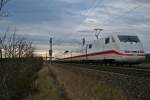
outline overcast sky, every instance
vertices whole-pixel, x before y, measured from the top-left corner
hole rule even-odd
[[[5,7],[3,10],[9,12],[9,17],[4,18],[0,18],[0,31],[4,31],[8,27],[10,27],[10,31],[13,31],[16,27],[17,31],[17,34],[22,35],[28,38],[33,41],[36,48],[36,50],[48,50],[49,48],[48,42],[50,35],[53,37],[54,45],[54,49],[58,51],[59,50],[72,49],[79,45],[82,37],[86,37],[88,41],[94,39],[94,34],[92,30],[95,28],[102,28],[105,30],[101,33],[103,34],[119,32],[124,33],[134,33],[138,35],[143,43],[146,52],[150,52],[150,44],[149,46],[150,40],[150,0],[11,0]]]

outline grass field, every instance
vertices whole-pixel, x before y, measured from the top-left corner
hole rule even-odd
[[[38,74],[38,77],[36,81],[36,91],[25,99],[26,100],[136,100],[138,99],[130,95],[127,95],[119,86],[115,86],[111,85],[111,83],[106,84],[106,83],[98,79],[94,76],[90,76],[90,77],[85,74],[82,73],[82,71],[80,72],[73,70],[69,70],[62,66],[64,66],[65,65],[58,66],[61,64],[57,65],[57,64],[52,65],[46,64]],[[149,64],[148,64],[143,65],[148,68]],[[109,76],[105,78],[107,79],[108,78]]]
[[[94,77],[89,77],[78,72],[70,71],[60,67],[48,65],[48,66],[43,68],[39,73],[39,77],[37,80],[37,92],[36,92],[28,97],[26,100],[135,100],[134,98],[126,95],[120,88],[111,86],[112,85],[105,84]]]
[[[55,74],[60,84],[63,86],[67,93],[69,98],[72,100],[135,100],[131,97],[126,95],[120,88],[111,86],[111,85],[106,84],[100,81],[95,77],[93,76],[90,77],[85,74],[80,73],[82,72],[72,71],[68,70],[61,67],[54,66],[50,66],[50,67]]]

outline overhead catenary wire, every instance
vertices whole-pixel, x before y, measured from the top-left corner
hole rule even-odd
[[[93,2],[93,4],[91,4],[91,7],[88,8],[87,10],[87,13],[85,13],[84,17],[85,16],[84,18],[83,21],[81,21],[81,23],[78,25],[78,27],[77,27],[77,32],[79,32],[78,29],[80,26],[82,26],[84,23],[85,20],[89,17],[93,10],[95,10],[96,7],[97,7],[98,5],[101,5],[102,2],[103,2],[104,0],[96,0]],[[88,33],[86,31],[82,31],[82,33]],[[85,36],[82,36],[84,38]],[[99,4],[97,5],[97,4]],[[80,31],[81,32],[81,31]],[[92,32],[93,32],[93,31]]]
[[[115,19],[118,19],[122,17],[128,15],[126,14],[130,13],[136,9],[140,7],[142,7],[143,4],[141,3],[136,6],[132,8],[120,15],[112,15],[112,13],[106,12],[108,13],[106,14],[111,16],[111,19],[105,20],[100,26],[104,27],[109,26],[113,26],[109,23],[112,23],[116,21]],[[84,20],[87,18],[88,18],[88,16],[92,10],[93,10],[97,7],[96,4],[97,3],[96,1],[92,8],[89,9],[87,14],[85,15],[87,15]],[[83,20],[82,23],[78,26],[81,26],[84,22]],[[136,2],[138,2],[137,0]],[[113,21],[112,19],[113,17]],[[106,28],[105,30],[107,30]],[[123,25],[123,24],[122,23],[122,25]]]
[[[90,5],[92,6],[87,9],[87,13],[85,13],[85,15],[83,16],[85,16],[83,20],[82,22],[81,20],[81,22],[78,26],[80,26],[85,23],[83,22],[88,18],[90,13],[95,9],[97,5],[95,4],[100,4],[100,2],[98,1],[101,1],[102,3],[103,0],[94,0],[93,4]],[[82,14],[81,13],[81,15],[82,15]],[[78,28],[79,27],[77,27],[77,28]]]
[[[115,22],[116,20],[115,21],[116,17],[118,19],[124,16],[125,16],[135,10],[140,7],[142,7],[143,4],[141,2],[140,4],[132,8],[120,15],[117,15],[113,16],[115,15],[111,16],[111,19],[109,20],[105,21],[107,20],[105,20],[104,24],[101,24],[104,26],[112,26],[109,24]],[[108,23],[106,23],[105,25],[105,22],[110,22]],[[113,17],[114,19],[112,20]],[[138,2],[138,1],[137,0],[137,2]]]

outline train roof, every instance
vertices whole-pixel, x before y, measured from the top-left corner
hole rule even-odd
[[[108,36],[115,36],[122,35],[133,36],[137,36],[137,34],[133,33],[114,33]]]
[[[108,37],[121,35],[126,36],[137,36],[137,34],[133,33],[124,33],[126,32],[122,33],[118,32],[116,33],[107,33],[103,35],[103,32],[102,34],[99,38],[98,40],[100,40]],[[94,39],[94,41],[95,41],[95,40]]]

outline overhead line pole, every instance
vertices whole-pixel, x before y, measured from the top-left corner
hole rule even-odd
[[[50,63],[52,63],[52,54],[53,52],[52,48],[53,50],[52,45],[52,37],[50,37],[49,44],[50,42],[50,46],[49,53]]]
[[[2,60],[2,45],[3,41],[0,37],[0,60]]]

